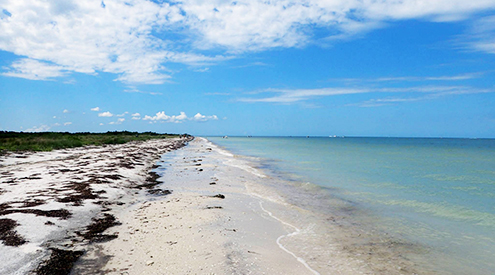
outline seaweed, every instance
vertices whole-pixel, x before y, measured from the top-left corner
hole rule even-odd
[[[34,272],[38,275],[65,275],[69,274],[74,264],[84,253],[84,251],[80,251],[64,250],[55,248],[51,248],[51,254],[49,259],[41,263],[38,267]]]
[[[151,171],[150,170],[149,175],[146,179],[144,184],[142,184],[135,186],[135,188],[140,189],[146,188],[147,189],[152,189],[157,185],[161,183],[161,182],[158,181],[158,178],[160,178],[160,175],[153,171]]]
[[[15,220],[9,219],[0,219],[0,240],[7,246],[19,246],[27,242],[25,239],[18,235],[14,228],[19,225],[18,224]]]
[[[70,217],[71,217],[72,213],[65,209],[54,210],[50,210],[30,209],[6,209],[4,210],[0,210],[0,216],[6,215],[14,213],[23,213],[34,214],[37,216],[53,217],[57,217],[62,219],[66,219]]]
[[[95,199],[99,197],[98,195],[93,192],[91,188],[89,183],[90,181],[86,182],[82,182],[80,183],[74,182],[72,182],[67,186],[77,192],[77,193],[69,195],[65,197],[56,199],[59,202],[65,203],[72,202],[75,206],[79,206],[82,205],[82,201],[84,200],[91,199]]]
[[[172,193],[172,191],[171,190],[155,189],[151,189],[153,190],[149,190],[148,193],[150,194],[162,196],[163,195],[168,195]]]
[[[23,202],[23,207],[33,207],[45,204],[46,202],[45,200],[35,199],[33,200],[28,201],[30,200],[28,200]]]
[[[93,218],[93,222],[87,227],[85,233],[77,233],[81,236],[88,240],[95,242],[102,242],[117,238],[117,235],[102,234],[105,230],[113,226],[117,225],[121,225],[121,223],[117,221],[115,217],[111,214],[105,213],[102,218]]]

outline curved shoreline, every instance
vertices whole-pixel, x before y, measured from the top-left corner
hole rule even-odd
[[[110,234],[119,234],[118,238],[105,243],[94,245],[75,267],[76,274],[89,274],[100,272],[107,274],[183,274],[187,273],[208,274],[242,274],[246,273],[263,274],[375,274],[417,274],[414,263],[400,257],[400,250],[393,252],[386,245],[388,240],[358,246],[364,239],[355,232],[346,232],[346,220],[336,216],[337,221],[327,221],[328,217],[309,211],[287,202],[276,186],[288,183],[266,174],[241,157],[233,155],[203,138],[197,138],[187,146],[162,157],[154,171],[161,176],[158,180],[163,182],[158,188],[173,191],[169,195],[138,203],[116,214],[122,225],[108,229]],[[99,258],[109,259],[96,268],[89,271],[82,268],[96,262]],[[374,249],[369,255],[370,247]]]
[[[40,223],[50,222],[56,225],[45,224],[46,228],[57,228],[74,233],[69,235],[55,232],[39,232],[38,243],[33,242],[33,237],[27,238],[43,251],[25,250],[33,245],[22,245],[16,248],[24,254],[37,256],[27,261],[26,257],[17,259],[25,265],[6,264],[0,270],[16,274],[25,274],[41,261],[59,249],[76,252],[79,258],[72,270],[72,274],[169,274],[200,273],[230,274],[234,273],[277,274],[354,274],[358,273],[417,274],[415,263],[403,258],[401,248],[389,247],[394,242],[389,239],[378,240],[361,234],[358,227],[350,225],[348,220],[334,212],[326,216],[292,204],[287,192],[306,192],[296,186],[283,190],[289,183],[255,167],[248,159],[234,155],[203,138],[197,138],[184,147],[176,151],[181,141],[175,145],[154,143],[119,147],[75,149],[41,156],[36,154],[28,158],[13,159],[7,167],[20,169],[5,180],[24,178],[28,182],[43,184],[42,188],[49,188],[47,177],[53,181],[58,175],[58,184],[74,186],[74,177],[88,186],[78,190],[67,188],[58,192],[51,192],[52,199],[47,199],[56,210],[63,202],[74,215],[66,220],[39,216]],[[88,225],[97,222],[104,226],[94,226],[94,240],[82,238],[91,231]],[[151,186],[154,192],[147,192],[144,186]],[[136,152],[142,153],[139,166]],[[11,255],[3,246],[2,255]],[[21,229],[30,227],[21,221]],[[28,174],[22,167],[32,167]],[[147,178],[156,182],[146,184]],[[19,230],[20,235],[26,236],[26,232]],[[152,176],[147,173],[153,167]],[[15,216],[23,213],[8,213]],[[3,194],[13,194],[13,190]],[[55,173],[53,169],[62,170]]]

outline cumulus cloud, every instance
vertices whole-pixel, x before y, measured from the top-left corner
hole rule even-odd
[[[285,0],[269,1],[259,0],[223,1],[219,0],[209,1],[186,0],[178,1],[118,0],[106,0],[102,6],[102,0],[73,1],[2,0],[0,8],[5,12],[0,13],[0,50],[7,51],[23,57],[13,62],[2,74],[6,76],[19,77],[36,80],[47,80],[66,76],[72,73],[96,74],[103,72],[116,74],[116,80],[128,83],[160,84],[169,81],[172,73],[166,66],[170,63],[179,63],[201,67],[234,57],[238,53],[263,50],[280,47],[301,47],[317,41],[311,30],[314,25],[326,36],[325,41],[345,39],[380,28],[399,20],[417,19],[441,22],[464,20],[475,13],[495,9],[495,0],[435,0],[427,1],[405,0],[401,1],[393,0],[370,1],[354,0]],[[474,36],[471,46],[481,51],[495,53],[492,30],[493,17],[486,17],[473,28]],[[213,49],[216,54],[205,54],[205,49]]]
[[[106,111],[108,112],[103,112],[98,114],[99,117],[113,117],[114,115],[110,112]]]
[[[91,108],[91,111],[100,111],[100,108],[98,107],[94,107],[96,108]]]
[[[64,108],[63,113],[69,113],[69,110],[65,109]]]
[[[164,111],[160,112],[159,112],[154,116],[150,116],[146,115],[143,119],[144,120],[156,121],[167,122],[176,123],[180,123],[188,118],[186,114],[184,112],[180,112],[180,114],[176,116],[177,115],[174,115],[170,116],[166,115]]]
[[[160,122],[177,123],[181,123],[188,120],[195,121],[199,121],[218,120],[218,117],[216,115],[206,116],[202,115],[199,113],[192,117],[188,117],[185,113],[186,112],[182,112],[181,111],[179,115],[171,115],[173,116],[166,115],[164,111],[162,111],[155,114],[157,115],[154,116],[150,116],[146,115],[142,120],[144,120],[152,122]]]
[[[135,120],[140,120],[141,119],[141,115],[139,113],[135,113],[131,115],[132,119]]]
[[[65,126],[70,125],[73,123],[71,122],[65,122],[63,125]]]
[[[64,76],[69,72],[92,74],[103,72],[118,74],[117,80],[129,83],[161,84],[171,77],[163,64],[170,62],[193,64],[215,61],[224,57],[206,56],[189,52],[176,52],[168,40],[163,40],[153,35],[154,31],[177,29],[173,25],[182,19],[180,7],[166,3],[160,4],[144,0],[107,0],[103,7],[100,0],[76,1],[43,1],[29,0],[23,1],[7,0],[2,2],[2,8],[11,15],[0,18],[0,49],[28,58],[15,61],[4,75],[41,80]]]
[[[218,117],[216,115],[208,116],[203,115],[199,113],[197,113],[193,118],[192,116],[192,120],[197,121],[203,121],[214,120],[218,120]]]

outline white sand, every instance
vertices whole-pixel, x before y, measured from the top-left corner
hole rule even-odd
[[[251,178],[259,180],[259,176],[242,169],[224,164],[228,157],[216,151],[206,150],[213,147],[203,139],[197,139],[188,146],[175,152],[176,156],[168,160],[173,163],[163,174],[164,188],[173,190],[172,194],[160,199],[135,205],[131,211],[124,211],[117,217],[123,225],[110,228],[110,232],[119,232],[119,238],[109,242],[95,246],[95,250],[82,259],[82,262],[102,253],[112,257],[102,269],[110,274],[319,274],[295,255],[280,248],[276,239],[296,231],[293,227],[282,223],[263,210],[260,204],[263,200],[249,192],[246,188],[245,181]],[[92,273],[83,268],[75,273]],[[225,195],[225,199],[212,197],[219,194]]]
[[[104,209],[111,209],[111,205],[105,206],[96,202],[116,203],[130,203],[136,199],[136,189],[128,188],[143,182],[152,164],[163,154],[172,150],[173,145],[181,141],[176,140],[157,140],[99,147],[89,147],[60,150],[50,152],[11,154],[0,157],[0,205],[7,205],[6,210],[13,213],[0,216],[0,219],[11,219],[20,224],[14,229],[27,243],[17,247],[0,243],[0,274],[25,274],[37,266],[39,262],[49,255],[49,248],[78,249],[72,246],[86,245],[84,241],[76,235],[74,231],[80,231],[90,224],[92,219]],[[68,201],[62,202],[65,197],[81,195],[74,187],[89,183],[90,193],[97,194],[98,198],[90,199],[82,199],[80,205]],[[30,213],[19,213],[18,210],[68,210],[72,215],[69,219],[41,216]],[[40,205],[25,205],[33,202]]]

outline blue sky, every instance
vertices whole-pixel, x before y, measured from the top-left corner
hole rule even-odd
[[[86,131],[101,132],[119,130],[188,133],[196,135],[317,135],[445,137],[495,137],[495,0],[367,1],[350,0],[210,1],[186,0],[182,1],[110,0],[64,1],[0,0],[0,130],[25,131]]]

